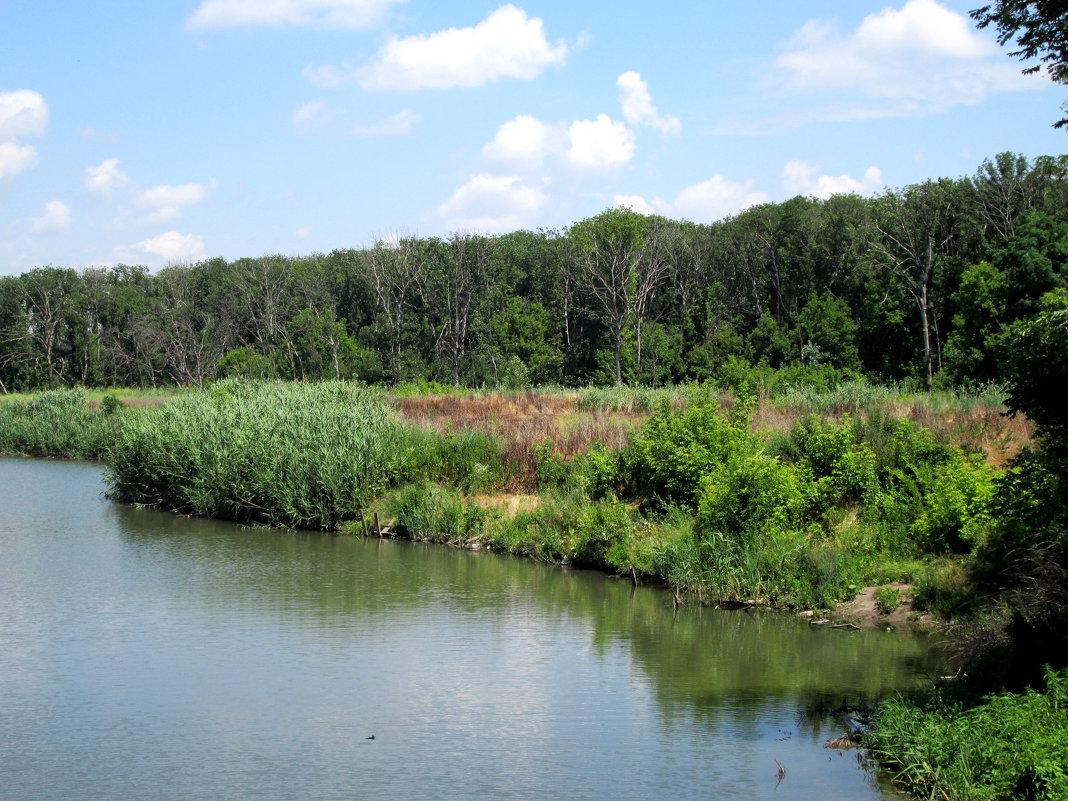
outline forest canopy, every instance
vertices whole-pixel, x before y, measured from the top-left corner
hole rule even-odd
[[[972,176],[932,180],[884,192],[873,199],[841,194],[825,200],[802,196],[757,206],[708,226],[613,208],[561,231],[518,231],[493,237],[461,232],[445,237],[404,237],[363,247],[301,257],[265,256],[174,265],[155,273],[136,265],[81,269],[46,266],[0,280],[0,392],[29,391],[66,385],[115,386],[197,385],[228,376],[293,379],[352,378],[370,382],[436,381],[455,385],[517,387],[546,383],[569,385],[632,383],[655,385],[721,376],[741,362],[779,367],[798,364],[881,380],[910,379],[928,387],[939,381],[966,386],[998,380],[995,340],[1006,327],[1039,314],[1047,293],[1065,288],[1068,274],[1068,156],[1028,158],[1009,152],[984,161]]]

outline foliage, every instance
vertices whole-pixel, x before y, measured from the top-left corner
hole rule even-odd
[[[867,742],[877,757],[896,771],[896,782],[921,795],[932,798],[1001,800],[1040,799],[1051,801],[1068,798],[1068,671],[1047,671],[1044,691],[1029,690],[1020,694],[994,694],[972,703],[956,699],[949,693],[935,689],[918,698],[892,700],[882,704]]]
[[[901,594],[899,589],[894,587],[883,586],[877,588],[875,594],[875,600],[878,610],[883,614],[890,614],[900,606],[901,602]]]
[[[0,453],[19,454],[35,456],[55,456],[80,459],[98,459],[104,456],[112,446],[124,419],[115,413],[122,404],[112,396],[115,405],[106,402],[101,410],[87,406],[87,392],[82,389],[60,389],[44,392],[27,399],[16,399],[0,404]]]
[[[1027,61],[1038,57],[1052,80],[1061,83],[1068,83],[1068,13],[1062,4],[1055,2],[1034,2],[1030,0],[999,0],[995,3],[985,5],[971,12],[971,16],[976,19],[980,28],[994,24],[998,31],[998,41],[1002,46],[1013,40],[1018,47],[1011,55]],[[1023,73],[1036,73],[1041,65],[1030,65],[1024,69]],[[1068,125],[1068,116],[1053,125],[1058,128]]]
[[[725,464],[729,458],[753,454],[759,447],[749,432],[752,407],[752,400],[740,399],[728,410],[722,408],[714,388],[706,384],[693,387],[688,395],[685,410],[675,411],[665,399],[659,402],[655,413],[621,456],[625,481],[631,492],[642,497],[646,504],[656,507],[671,503],[692,507],[696,505],[703,480],[718,466]]]
[[[1065,285],[1068,242],[1065,218],[1068,159],[1002,153],[982,163],[974,178],[931,180],[876,197],[799,198],[759,205],[719,223],[698,225],[614,209],[581,221],[562,231],[519,231],[497,236],[404,237],[365,248],[294,258],[271,255],[169,267],[156,273],[131,265],[81,270],[46,266],[0,280],[0,393],[68,386],[203,386],[219,378],[363,381],[519,389],[549,381],[572,387],[628,381],[656,387],[696,379],[773,396],[804,385],[826,390],[861,376],[874,384],[917,379],[932,384],[939,361],[953,380],[976,386],[995,378],[991,341],[1001,327],[1037,314],[1040,295]]]
[[[358,385],[339,383],[292,385],[229,380],[216,383],[210,392],[183,396],[163,407],[126,420],[109,464],[112,495],[121,500],[156,505],[179,512],[268,524],[329,529],[357,514],[401,474],[410,472],[411,447],[405,443],[405,432],[390,418],[384,406]]]

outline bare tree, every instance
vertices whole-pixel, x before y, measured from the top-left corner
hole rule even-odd
[[[405,315],[410,307],[412,290],[416,287],[419,274],[417,250],[418,240],[410,236],[399,236],[394,242],[379,237],[370,250],[365,252],[363,261],[368,279],[384,317],[390,334],[390,356],[392,383],[396,387],[400,381],[402,337]]]
[[[929,390],[933,383],[931,292],[933,275],[940,260],[948,255],[951,244],[958,235],[963,209],[958,185],[948,179],[909,186],[902,192],[889,192],[879,198],[874,223],[875,236],[869,242],[875,262],[892,273],[915,302],[920,317],[926,382]]]

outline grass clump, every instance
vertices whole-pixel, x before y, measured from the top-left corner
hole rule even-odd
[[[1046,670],[1045,689],[988,695],[978,699],[957,698],[949,691],[936,689],[911,700],[898,699],[883,703],[867,742],[876,756],[895,771],[897,783],[924,797],[964,801],[1007,801],[1018,799],[1061,801],[1068,797],[1068,671]]]
[[[354,518],[365,505],[412,466],[411,448],[405,441],[405,433],[392,419],[383,405],[360,386],[338,382],[296,385],[229,379],[215,384],[211,391],[182,396],[167,405],[131,418],[122,430],[109,463],[112,495],[121,500],[155,505],[178,512],[250,522],[331,530],[342,520]]]
[[[91,408],[87,403],[88,394],[83,388],[48,391],[24,398],[12,399],[0,405],[0,453],[82,459],[97,459],[103,457],[115,442],[122,420],[117,406]]]
[[[902,600],[900,589],[895,587],[883,586],[877,588],[875,592],[875,601],[877,609],[884,615],[890,614],[900,606]]]

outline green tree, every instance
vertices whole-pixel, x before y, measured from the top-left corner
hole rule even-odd
[[[998,43],[1004,45],[1013,40],[1018,49],[1011,51],[1011,55],[1025,61],[1038,59],[1039,63],[1025,67],[1023,73],[1028,74],[1036,73],[1044,66],[1050,79],[1061,84],[1068,84],[1068,7],[1063,0],[999,0],[995,3],[986,5],[972,11],[971,15],[977,22],[979,28],[985,28],[993,24],[998,30]],[[1056,128],[1068,126],[1068,114],[1053,125]],[[1061,107],[1068,113],[1068,103]]]
[[[842,369],[856,369],[860,366],[856,341],[857,327],[847,302],[826,292],[820,295],[812,294],[798,316],[799,334],[802,342],[816,345],[832,366]]]
[[[956,382],[993,381],[997,375],[997,366],[991,347],[991,337],[998,333],[1005,320],[1005,311],[1008,282],[1004,272],[988,262],[983,261],[969,267],[964,273],[954,299],[957,311],[953,319],[953,329],[948,338],[946,349],[946,362]]]

